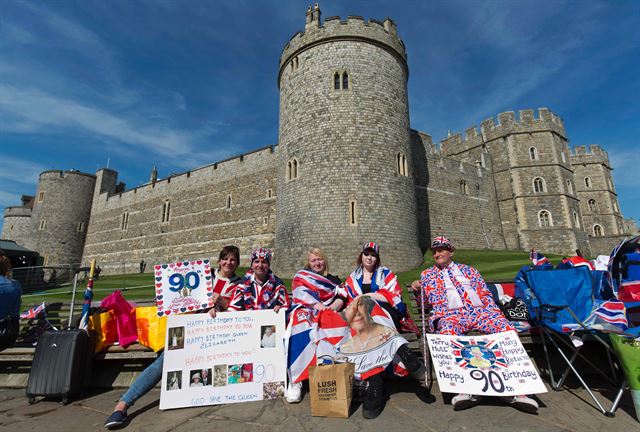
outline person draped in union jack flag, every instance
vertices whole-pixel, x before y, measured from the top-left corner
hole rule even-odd
[[[217,312],[226,310],[234,292],[241,280],[235,273],[239,264],[240,254],[238,247],[229,245],[222,248],[219,255],[217,268],[214,272],[213,288],[214,307],[196,312],[209,312],[210,317],[215,318]],[[106,419],[104,426],[109,429],[116,428],[122,425],[127,420],[127,410],[140,398],[150,391],[162,378],[162,372],[164,360],[164,350],[136,379],[129,388],[121,397],[110,416]]]
[[[0,255],[0,327],[2,327],[2,336],[0,339],[0,350],[14,345],[18,334],[21,299],[22,292],[20,283],[11,278],[11,262],[7,256],[2,253]]]
[[[312,248],[307,251],[304,268],[296,273],[292,281],[292,300],[293,306],[290,312],[288,325],[291,330],[288,342],[288,362],[289,382],[286,393],[286,400],[290,403],[297,403],[301,401],[302,395],[302,382],[308,378],[308,367],[316,364],[316,348],[309,336],[315,320],[319,312],[325,310],[340,311],[347,300],[338,294],[339,287],[341,283],[340,278],[329,273],[329,262],[323,251],[318,248]]]
[[[409,316],[405,305],[402,300],[402,290],[393,271],[381,264],[379,246],[372,241],[364,244],[357,260],[358,266],[347,278],[340,294],[347,299],[347,305],[360,296],[365,295],[370,297],[380,304],[390,315],[398,331],[406,331],[417,332],[417,328]]]
[[[471,266],[455,263],[453,259],[455,249],[450,240],[443,236],[438,236],[432,241],[431,248],[435,265],[423,271],[419,281],[412,282],[412,288],[418,304],[427,303],[433,308],[429,323],[429,330],[439,334],[462,335],[473,330],[488,334],[515,330],[499,309],[479,272]],[[537,401],[524,395],[503,398],[503,401],[525,412],[536,413],[538,408]],[[481,401],[481,395],[459,394],[452,398],[453,410],[461,410],[473,407]]]
[[[247,271],[241,284],[238,285],[233,294],[227,310],[234,311],[272,309],[277,313],[281,308],[288,309],[290,305],[289,296],[283,282],[271,271],[270,264],[272,255],[270,250],[265,248],[257,248],[252,252],[251,259],[251,268]]]

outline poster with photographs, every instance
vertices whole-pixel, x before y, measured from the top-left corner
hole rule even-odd
[[[474,336],[455,336],[432,334],[427,334],[428,343],[440,391],[445,392],[495,396],[510,396],[548,392],[535,366],[522,345],[516,332],[509,331],[495,334]]]
[[[213,306],[212,270],[208,259],[197,259],[197,260],[155,265],[154,270],[154,278],[157,312],[158,316],[187,313]]]
[[[161,409],[243,402],[285,397],[286,359],[283,340],[285,325],[284,311],[277,314],[271,310],[238,312],[222,312],[212,319],[207,313],[199,314],[172,315],[168,316],[160,404]]]

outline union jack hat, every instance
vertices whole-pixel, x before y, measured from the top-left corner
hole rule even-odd
[[[362,248],[362,252],[363,252],[368,249],[370,249],[374,251],[376,255],[379,255],[379,246],[374,242],[367,242],[369,243],[365,243]]]
[[[255,261],[255,260],[260,258],[270,263],[272,257],[272,253],[270,249],[260,247],[253,250],[251,256],[251,262]]]
[[[435,238],[434,238],[430,247],[430,249],[434,250],[437,249],[445,249],[451,251],[455,249],[453,245],[450,240],[443,236],[439,236]]]

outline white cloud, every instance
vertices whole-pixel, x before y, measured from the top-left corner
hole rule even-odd
[[[6,155],[3,155],[0,159],[0,180],[4,180],[26,184],[34,184],[37,182],[39,174],[48,168],[40,164]]]
[[[638,184],[638,167],[640,167],[640,151],[636,150],[620,150],[617,149],[609,152],[610,162],[614,170],[613,173],[614,179],[616,186],[629,187],[633,186],[637,188]]]

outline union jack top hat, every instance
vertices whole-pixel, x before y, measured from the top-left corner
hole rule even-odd
[[[455,249],[453,245],[450,240],[443,236],[439,236],[435,238],[434,238],[430,247],[430,249],[434,250],[439,249],[445,249],[450,251],[454,251]]]
[[[251,263],[252,263],[257,259],[261,258],[270,263],[272,256],[271,250],[266,248],[265,248],[260,247],[253,250],[251,256]]]
[[[367,242],[369,243],[365,243],[362,248],[362,252],[363,252],[368,249],[373,250],[377,256],[378,254],[379,256],[379,246],[374,242]]]

